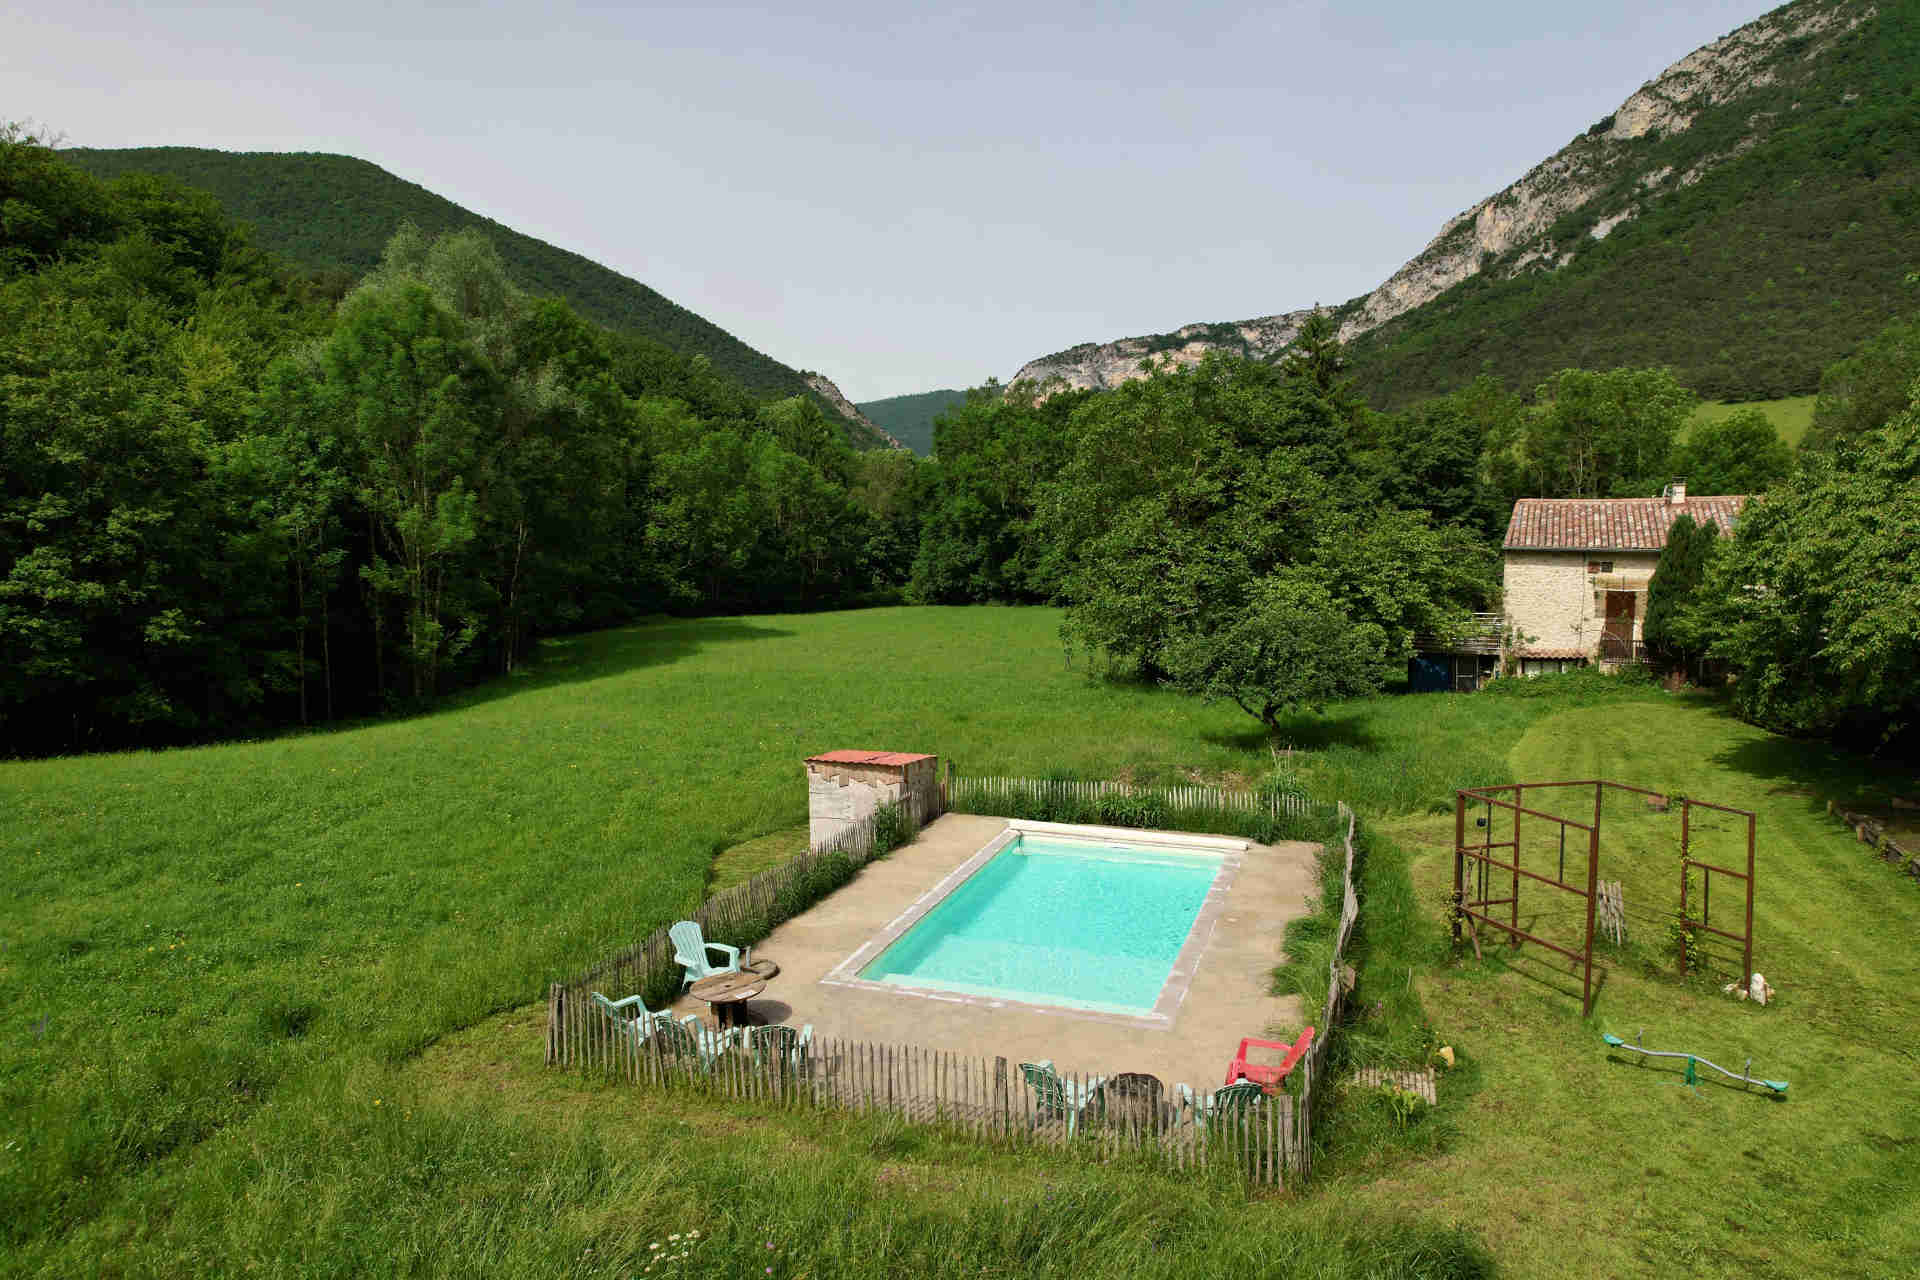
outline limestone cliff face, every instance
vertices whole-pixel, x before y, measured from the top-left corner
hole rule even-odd
[[[1506,188],[1448,220],[1425,249],[1370,293],[1338,309],[1342,342],[1424,304],[1486,268],[1512,276],[1526,271],[1556,269],[1571,258],[1571,246],[1554,242],[1549,232],[1564,214],[1582,211],[1594,213],[1588,234],[1602,238],[1663,193],[1697,181],[1701,173],[1750,146],[1773,122],[1758,116],[1749,121],[1750,136],[1715,155],[1704,155],[1677,175],[1670,166],[1642,174],[1634,188],[1637,199],[1590,211],[1585,208],[1615,184],[1620,165],[1631,163],[1635,140],[1683,133],[1702,110],[1724,104],[1772,81],[1782,58],[1819,58],[1833,38],[1876,15],[1874,9],[1839,0],[1802,0],[1783,7],[1686,56],[1636,91],[1614,113]],[[1291,344],[1307,311],[1292,311],[1235,323],[1190,325],[1173,333],[1078,346],[1022,365],[1013,379],[1061,380],[1070,387],[1106,388],[1143,376],[1140,365],[1149,358],[1188,366],[1213,350],[1270,359]]]
[[[1180,368],[1195,364],[1210,350],[1220,349],[1252,357],[1266,357],[1290,345],[1306,317],[1311,314],[1311,308],[1227,324],[1194,324],[1169,334],[1127,339],[1103,344],[1090,343],[1023,365],[1012,380],[1046,381],[1057,378],[1074,389],[1107,389],[1146,376],[1143,364],[1171,362]]]
[[[906,449],[905,445],[874,423],[846,398],[836,384],[822,374],[807,371],[803,376],[812,390],[835,408],[839,414],[860,431],[871,433],[871,438],[891,448]]]

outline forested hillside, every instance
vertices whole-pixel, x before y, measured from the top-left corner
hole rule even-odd
[[[938,390],[918,394],[899,396],[861,403],[857,406],[871,421],[921,456],[927,456],[933,449],[935,420],[942,412],[967,400],[965,390]]]
[[[1904,280],[1920,256],[1920,3],[1895,0],[1875,6],[1845,5],[1837,11],[1867,19],[1808,57],[1813,40],[1789,41],[1740,94],[1723,102],[1690,101],[1687,127],[1633,138],[1608,172],[1608,185],[1550,227],[1547,246],[1517,245],[1436,299],[1353,338],[1350,351],[1357,380],[1377,404],[1398,405],[1446,390],[1485,370],[1527,387],[1559,368],[1663,364],[1704,397],[1762,400],[1815,391],[1824,367],[1847,355],[1914,299]]]
[[[480,230],[432,235],[405,224],[348,292],[256,248],[207,193],[146,174],[101,183],[15,130],[0,134],[0,743],[21,753],[158,745],[423,704],[443,691],[515,668],[538,637],[668,612],[737,613],[909,601],[1060,603],[1073,650],[1099,665],[1239,705],[1270,728],[1293,709],[1385,688],[1403,675],[1414,635],[1443,633],[1498,601],[1498,541],[1515,497],[1644,497],[1678,474],[1700,491],[1769,495],[1701,585],[1704,604],[1679,609],[1674,652],[1728,658],[1740,704],[1755,718],[1806,732],[1902,734],[1920,712],[1910,621],[1920,599],[1891,566],[1912,542],[1919,321],[1890,314],[1854,355],[1827,368],[1806,440],[1796,457],[1753,409],[1697,423],[1698,396],[1667,368],[1563,369],[1520,389],[1489,375],[1395,411],[1370,405],[1328,314],[1309,315],[1279,362],[1210,355],[1103,392],[987,384],[939,413],[932,457],[894,449],[855,452],[813,398],[759,402],[700,359],[591,324],[562,301],[524,293]],[[1807,583],[1753,594],[1748,584],[1796,581],[1808,566],[1886,601],[1874,611]],[[1834,672],[1815,686],[1782,673],[1802,648],[1767,647],[1784,634],[1822,649]],[[1882,495],[1844,539],[1826,537],[1853,484]]]
[[[537,636],[664,613],[820,608],[892,597],[911,561],[910,456],[900,449],[855,451],[811,397],[761,402],[696,358],[591,324],[563,301],[520,290],[488,236],[475,229],[431,235],[405,223],[346,295],[253,245],[207,192],[141,173],[102,183],[13,126],[0,130],[0,749],[9,752],[156,745],[416,705],[451,687],[516,668]]]
[[[761,399],[816,395],[803,374],[750,347],[722,329],[644,285],[584,257],[517,232],[358,158],[316,153],[235,153],[193,148],[162,147],[107,150],[72,148],[61,152],[68,161],[103,179],[141,172],[166,176],[213,194],[233,217],[252,226],[261,246],[319,272],[355,281],[378,262],[387,241],[404,221],[431,235],[477,227],[485,232],[516,282],[531,292],[563,298],[585,317],[616,331],[648,338],[681,355],[705,355],[715,370]],[[887,444],[862,422],[847,420],[848,437],[860,448]]]
[[[1913,302],[1905,279],[1920,256],[1920,0],[1795,0],[1676,62],[1513,184],[1449,220],[1429,244],[1375,290],[1332,308],[1360,390],[1378,407],[1396,408],[1452,391],[1485,372],[1527,391],[1563,368],[1666,366],[1703,397],[1752,401],[1814,392],[1824,366],[1847,355]],[[1166,333],[1077,346],[1027,363],[1014,379],[1060,377],[1074,387],[1108,387],[1135,376],[1145,356],[1191,363],[1210,350],[1276,360],[1294,343],[1304,312],[1290,311],[1243,321],[1193,324]]]

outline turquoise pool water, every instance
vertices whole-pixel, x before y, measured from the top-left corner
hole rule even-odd
[[[858,974],[863,980],[1137,1015],[1151,1013],[1222,862],[1222,857],[1022,834],[952,891]]]

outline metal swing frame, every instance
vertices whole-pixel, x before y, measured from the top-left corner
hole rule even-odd
[[[1470,929],[1482,924],[1506,933],[1515,948],[1529,941],[1570,960],[1582,975],[1582,1016],[1591,1014],[1594,994],[1593,959],[1603,801],[1608,788],[1669,803],[1668,794],[1604,779],[1514,783],[1456,790],[1452,937],[1461,942],[1463,920]],[[1682,797],[1682,856],[1680,920],[1683,927],[1696,927],[1743,944],[1743,983],[1751,982],[1756,816],[1750,811]],[[1519,928],[1518,907],[1523,876],[1584,900],[1586,907],[1583,943],[1577,952]],[[1696,806],[1747,818],[1747,868],[1745,873],[1691,858],[1692,809]],[[1521,866],[1522,816],[1529,816],[1560,825],[1560,856],[1557,874],[1548,876]],[[1715,873],[1745,882],[1745,932],[1735,933],[1710,925],[1710,882]],[[1525,807],[1527,791],[1592,787],[1594,815],[1589,823]],[[1566,879],[1567,830],[1586,834],[1586,870],[1584,884]],[[1468,843],[1466,814],[1469,803],[1485,806],[1485,839],[1477,843]],[[1690,918],[1689,873],[1695,866],[1704,870],[1700,920]],[[1493,814],[1498,810],[1513,814],[1511,839],[1496,841]],[[1507,897],[1489,897],[1499,886],[1498,872],[1508,873]],[[1504,921],[1488,913],[1488,908],[1507,907]],[[1469,897],[1469,859],[1478,866],[1472,874],[1473,897]],[[1495,850],[1507,850],[1510,862],[1494,856]]]

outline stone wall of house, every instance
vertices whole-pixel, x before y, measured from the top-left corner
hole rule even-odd
[[[1646,610],[1646,592],[1659,558],[1656,552],[1507,551],[1504,556],[1504,591],[1507,620],[1515,632],[1518,653],[1572,651],[1590,658],[1597,656],[1605,621],[1607,591],[1631,591],[1636,594],[1633,639],[1640,642]],[[1611,563],[1611,573],[1588,572],[1595,563]]]
[[[864,763],[815,759],[807,761],[810,846],[817,848],[864,819],[868,819],[884,804],[911,805],[922,822],[941,812],[937,756],[917,756],[901,763]]]

